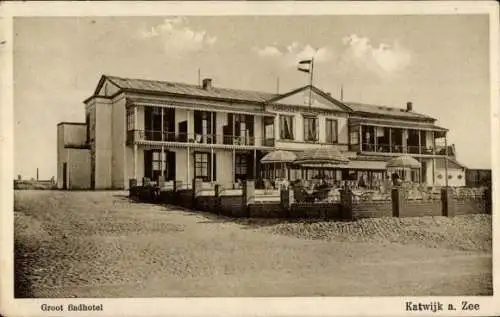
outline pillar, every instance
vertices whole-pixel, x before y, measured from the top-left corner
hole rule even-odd
[[[354,219],[353,208],[353,198],[351,190],[349,188],[345,187],[340,190],[341,206],[341,218],[345,220],[352,220]]]
[[[133,140],[134,144],[133,153],[133,174],[135,179],[138,179],[137,170],[137,155],[138,147],[136,143],[136,140],[135,135],[137,132],[138,124],[137,119],[138,115],[137,110],[137,106],[133,105],[134,115],[134,135]]]
[[[445,167],[445,187],[448,187],[448,149],[447,140],[447,136],[445,133],[445,161],[444,159]]]
[[[442,215],[447,217],[451,217],[455,216],[455,204],[453,194],[451,188],[445,187],[441,189],[441,199],[442,211]]]
[[[359,128],[359,135],[358,139],[360,147],[360,152],[363,152],[363,138],[362,129],[362,125],[360,125]]]
[[[191,157],[190,152],[190,148],[188,145],[187,150],[187,166],[186,170],[187,176],[187,184],[188,184],[192,181],[190,177],[190,169]]]
[[[235,163],[235,150],[233,147],[232,152],[232,181],[234,184],[236,180],[235,177],[235,170],[236,172]]]
[[[256,149],[254,149],[253,154],[253,178],[254,180],[257,179],[257,160]]]
[[[164,178],[164,147],[162,143],[161,149],[160,164],[161,177],[162,175]],[[161,141],[163,142],[164,140],[164,109],[162,106],[161,111]]]
[[[294,191],[291,185],[287,188],[281,188],[280,191],[280,203],[282,208],[286,213],[287,217],[290,215],[291,207],[294,202]]]
[[[404,193],[401,187],[394,187],[396,188],[392,188],[391,196],[392,204],[392,213],[393,217],[400,217],[402,213],[403,206],[404,200]]]
[[[392,153],[392,128],[389,127],[389,152]]]

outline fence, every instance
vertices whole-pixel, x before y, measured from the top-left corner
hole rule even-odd
[[[314,198],[302,188],[283,188],[279,191],[255,190],[255,181],[245,181],[241,189],[226,189],[218,184],[207,184],[195,179],[191,186],[182,186],[176,181],[172,187],[151,186],[148,182],[138,187],[135,181],[131,182],[130,196],[140,200],[178,205],[186,208],[210,212],[227,216],[236,217],[271,218],[297,218],[353,220],[362,218],[391,217],[444,216],[451,216],[468,214],[491,213],[491,190],[483,190],[444,188],[439,189],[414,191],[401,187],[395,187],[388,193],[354,191],[348,188],[337,189],[318,194]]]

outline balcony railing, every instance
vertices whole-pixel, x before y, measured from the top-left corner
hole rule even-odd
[[[259,145],[272,147],[274,144],[274,139],[268,138],[263,139],[251,136],[236,136],[230,135],[208,134],[189,133],[179,132],[166,132],[147,130],[132,130],[127,132],[127,143],[131,144],[138,141],[153,141],[174,142],[200,144],[220,144],[231,145],[252,146]]]
[[[365,152],[391,153],[402,153],[419,154],[423,154],[432,155],[434,152],[433,147],[425,146],[417,146],[409,145],[405,147],[401,145],[377,144],[376,146],[372,143],[362,143],[362,151]]]

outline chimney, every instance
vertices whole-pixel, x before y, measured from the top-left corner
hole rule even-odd
[[[202,88],[206,90],[208,90],[212,89],[212,79],[210,78],[205,78],[204,80],[203,78],[202,84]]]
[[[412,102],[407,102],[406,106],[406,110],[407,112],[411,112],[413,110],[413,106]]]

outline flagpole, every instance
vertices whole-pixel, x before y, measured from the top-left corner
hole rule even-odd
[[[312,102],[312,89],[313,83],[314,65],[314,57],[312,57],[311,59],[311,63],[310,80],[309,98],[309,108],[311,108]]]

